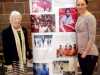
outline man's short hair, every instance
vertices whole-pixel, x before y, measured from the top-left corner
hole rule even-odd
[[[21,13],[18,11],[15,10],[10,13],[10,18],[15,15],[18,15],[22,17]]]

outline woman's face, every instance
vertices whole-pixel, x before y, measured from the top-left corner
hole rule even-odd
[[[85,1],[86,0],[77,0],[76,3],[77,9],[79,14],[83,14],[87,9],[87,5]]]

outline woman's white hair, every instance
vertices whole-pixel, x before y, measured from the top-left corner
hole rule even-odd
[[[10,18],[16,15],[17,15],[22,17],[21,13],[15,10],[10,13]]]

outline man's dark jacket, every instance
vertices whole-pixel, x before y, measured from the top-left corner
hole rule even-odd
[[[16,46],[14,35],[12,30],[11,25],[10,26],[2,31],[2,37],[3,47],[3,51],[5,60],[5,64],[8,65],[12,64],[13,61],[19,61],[19,59]],[[26,52],[26,56],[27,58],[31,58],[32,57],[31,50],[29,48],[27,34],[27,32],[25,28],[22,28],[25,38]]]

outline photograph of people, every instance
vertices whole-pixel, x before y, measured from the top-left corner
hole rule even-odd
[[[75,9],[71,9],[71,8],[61,8],[59,9],[59,23],[60,25],[59,25],[59,30],[60,32],[74,32],[75,31],[75,23],[76,23],[76,18],[77,18],[76,10]],[[75,13],[75,15],[73,13]],[[73,11],[75,11],[73,12]]]
[[[51,46],[52,36],[53,35],[34,35],[34,47],[37,48],[46,48]]]
[[[79,63],[82,73],[82,75],[93,75],[93,72],[95,68],[98,58],[99,53],[97,48],[95,44],[96,30],[96,19],[94,15],[89,11],[88,12],[87,6],[88,8],[88,1],[86,0],[77,0],[76,2],[78,13],[79,14],[75,29],[76,29],[76,37],[77,41],[78,53],[78,57]]]
[[[10,23],[9,26],[2,31],[2,37],[3,47],[3,51],[5,62],[6,63],[4,63],[7,68],[7,75],[15,75],[13,74],[17,75],[17,74],[19,75],[20,74],[24,75],[25,72],[26,74],[25,70],[25,66],[27,62],[25,61],[31,59],[32,57],[31,50],[29,48],[28,42],[26,29],[21,26],[22,17],[21,13],[15,10],[11,12],[10,15],[9,19]]]
[[[54,15],[44,14],[46,15],[31,15],[31,27],[32,27],[31,31],[34,32],[54,32],[55,30],[55,22]]]
[[[49,69],[47,64],[39,63],[33,63],[33,74],[38,75],[49,75]]]
[[[57,50],[57,57],[61,57],[70,56],[75,56],[77,53],[77,51],[74,43],[74,45],[69,45],[65,44],[67,45],[59,45],[59,48]]]
[[[54,61],[53,64],[53,74],[56,75],[75,75],[75,71],[72,71],[71,67],[74,67],[69,65],[74,65],[69,63],[69,62],[73,62],[74,61],[65,60],[67,61],[63,60],[64,61],[59,60],[61,61]]]
[[[35,11],[36,13],[41,12],[50,12],[52,8],[52,0],[33,0],[32,5],[32,10],[33,14]]]

